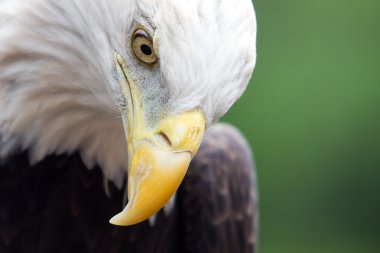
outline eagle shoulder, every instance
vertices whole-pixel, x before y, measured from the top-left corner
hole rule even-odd
[[[232,126],[225,124],[218,124],[208,129],[201,147],[191,164],[188,172],[178,194],[178,198],[181,202],[179,208],[183,231],[182,240],[184,249],[180,252],[200,252],[209,253],[238,252],[242,253],[255,252],[257,223],[257,195],[254,168],[250,149],[242,135]]]

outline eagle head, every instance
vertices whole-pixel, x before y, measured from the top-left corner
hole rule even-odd
[[[105,176],[121,187],[124,174],[128,175],[128,203],[122,212],[113,217],[109,222],[119,225],[130,225],[145,220],[159,210],[176,191],[184,177],[191,160],[196,154],[206,128],[224,114],[245,90],[254,67],[256,58],[256,22],[251,0],[131,0],[95,1],[67,0],[50,1],[46,0],[18,1],[3,1],[0,5],[0,106],[1,146],[0,155],[4,156],[18,148],[29,149],[31,162],[37,162],[47,155],[73,152],[78,150],[88,167],[100,166]]]

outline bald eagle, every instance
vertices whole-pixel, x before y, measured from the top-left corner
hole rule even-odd
[[[228,124],[215,123],[244,92],[253,71],[256,59],[256,22],[251,0],[55,0],[0,0],[0,252],[56,253],[61,252],[206,252],[254,252],[256,243],[256,187],[250,149],[239,132]]]

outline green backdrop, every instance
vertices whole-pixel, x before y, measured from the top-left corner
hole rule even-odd
[[[258,23],[258,56],[256,69],[247,91],[223,119],[239,127],[249,140],[254,152],[258,173],[260,194],[260,253],[380,253],[380,247],[380,41],[380,0],[254,0]]]

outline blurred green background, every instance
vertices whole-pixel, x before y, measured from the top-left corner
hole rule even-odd
[[[247,137],[254,151],[259,179],[260,211],[260,238],[259,253],[380,253],[380,247],[380,41],[380,0],[370,0],[351,1],[346,0],[254,0],[258,23],[258,56],[256,69],[249,87],[244,95],[223,119],[239,127]]]

